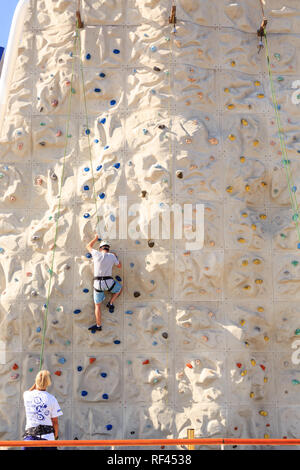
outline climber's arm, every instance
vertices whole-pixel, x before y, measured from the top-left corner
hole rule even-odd
[[[93,240],[92,239],[90,243],[86,245],[86,248],[90,253],[92,249],[94,244],[98,241],[98,235],[95,235],[94,239]]]
[[[121,268],[122,266],[122,264],[119,260],[117,255],[115,254],[117,253],[111,252],[116,258],[119,263],[120,264],[116,264],[117,269],[118,268]]]

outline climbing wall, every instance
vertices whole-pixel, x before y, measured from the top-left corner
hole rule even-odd
[[[86,28],[80,31],[81,55],[73,53],[76,1],[31,0],[9,97],[0,146],[0,277],[1,295],[0,318],[0,438],[19,439],[24,426],[23,391],[31,386],[38,371],[49,282],[52,273],[43,366],[52,372],[52,389],[62,407],[61,437],[92,439],[186,437],[188,428],[194,428],[196,437],[269,438],[299,438],[300,394],[300,367],[292,363],[292,345],[300,331],[300,258],[272,102],[265,51],[258,53],[256,32],[263,18],[258,0],[177,0],[177,34],[168,22],[171,0],[82,0],[82,16]],[[119,225],[119,196],[128,196],[128,206],[137,202],[145,210],[175,203],[205,204],[205,244],[201,251],[186,251],[184,240],[134,239],[134,210],[128,212],[128,238],[111,243],[123,264],[122,272],[116,270],[125,286],[113,315],[103,306],[103,332],[93,334],[86,329],[93,323],[92,262],[84,246],[94,237],[96,219],[93,188],[96,194],[99,216],[112,228]],[[291,101],[293,81],[300,79],[299,47],[300,13],[299,0],[268,0],[267,8],[270,60],[295,186],[300,180],[299,107]],[[88,121],[87,125],[81,80],[80,57],[83,65]],[[72,96],[71,119],[67,126],[70,92]],[[63,188],[59,199],[59,187],[64,165]],[[56,251],[53,269],[51,263],[55,242]],[[59,231],[55,241],[56,217]]]

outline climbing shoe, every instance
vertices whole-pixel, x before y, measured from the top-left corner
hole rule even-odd
[[[87,329],[94,332],[95,331],[100,331],[102,330],[102,326],[99,326],[99,328],[96,324],[94,325],[93,325]]]
[[[116,307],[112,304],[108,303],[107,305],[107,309],[108,308],[110,313],[113,313],[115,308]]]

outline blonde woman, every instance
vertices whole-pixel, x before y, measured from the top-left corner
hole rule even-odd
[[[25,391],[23,395],[26,414],[26,425],[25,429],[24,440],[57,440],[59,431],[58,418],[63,414],[55,397],[47,392],[47,388],[51,385],[51,379],[50,372],[46,370],[42,370],[36,375],[35,384],[27,391]],[[23,448],[26,450],[56,450],[56,447],[33,447],[31,448]]]

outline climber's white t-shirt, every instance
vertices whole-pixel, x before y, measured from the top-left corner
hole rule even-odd
[[[94,277],[105,277],[112,276],[112,270],[114,265],[119,265],[119,262],[115,255],[111,253],[102,251],[98,251],[92,248],[91,252],[94,264]],[[106,291],[106,283],[108,288],[110,288],[114,282],[113,280],[107,280],[106,282],[104,281],[101,282],[101,289],[100,288],[100,281],[94,281],[94,287],[99,290],[104,289]]]
[[[27,429],[41,425],[52,426],[52,422],[51,418],[55,418],[63,414],[57,401],[55,397],[46,391],[34,390],[30,391],[25,391],[23,395],[26,414],[26,424],[25,429]],[[42,435],[43,438],[49,440],[54,440],[54,433]]]

